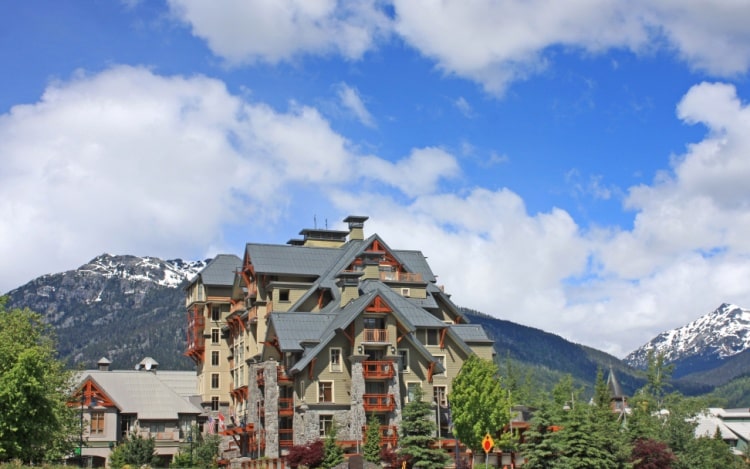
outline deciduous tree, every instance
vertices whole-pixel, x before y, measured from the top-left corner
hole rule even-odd
[[[75,409],[70,408],[67,403],[72,384],[72,375],[58,359],[52,329],[44,323],[40,315],[27,309],[5,310],[6,296],[0,299],[0,461],[15,459],[27,462],[60,459],[73,450],[76,431]]]
[[[448,397],[451,407],[451,412],[455,436],[475,452],[481,451],[481,444],[484,437],[487,433],[498,434],[509,421],[509,410],[507,394],[502,388],[498,375],[498,368],[492,361],[483,359],[472,355],[464,363],[460,371],[453,382],[452,391]]]

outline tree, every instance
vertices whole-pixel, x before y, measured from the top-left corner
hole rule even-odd
[[[363,450],[364,454],[364,459],[370,462],[377,464],[381,461],[380,453],[381,452],[380,445],[381,436],[380,433],[380,421],[374,413],[370,418],[368,422],[365,442]]]
[[[217,457],[219,454],[220,436],[215,434],[204,435],[199,430],[197,426],[193,426],[190,431],[190,437],[193,441],[182,445],[179,453],[175,456],[170,466],[173,467],[190,467],[213,468],[218,466]]]
[[[286,461],[289,465],[291,467],[295,469],[300,466],[305,466],[311,468],[316,468],[320,466],[324,458],[324,446],[323,441],[317,440],[313,442],[301,445],[296,445],[291,447],[286,457]]]
[[[324,455],[323,461],[321,463],[321,467],[328,469],[335,467],[344,462],[344,452],[342,447],[338,445],[336,441],[337,431],[336,425],[334,424],[326,436],[323,449]]]
[[[509,414],[508,398],[501,385],[498,375],[498,368],[492,361],[483,359],[472,354],[464,363],[460,371],[453,382],[451,394],[448,396],[451,407],[452,420],[456,437],[476,453],[481,451],[481,444],[484,437],[487,433],[496,434],[510,421]]]
[[[42,316],[28,309],[18,309],[6,310],[7,297],[0,297],[0,461],[15,459],[28,462],[60,459],[72,451],[76,437],[76,410],[67,405],[73,377],[57,357],[54,335],[51,327],[44,323]]]
[[[553,413],[550,408],[553,404],[552,401],[543,401],[540,406],[534,414],[531,420],[529,429],[524,434],[524,442],[521,446],[521,450],[527,461],[523,468],[532,469],[545,469],[553,467],[554,463],[558,458],[561,451],[556,438],[555,434],[558,429],[552,417]]]
[[[153,437],[145,438],[134,431],[119,445],[115,447],[110,456],[110,464],[112,468],[119,469],[127,465],[138,467],[146,465],[148,466],[157,464],[158,458],[155,453],[155,440]]]
[[[430,469],[441,469],[447,464],[449,457],[443,449],[433,447],[436,441],[435,433],[436,427],[430,403],[422,401],[423,395],[422,387],[417,387],[414,394],[414,399],[404,406],[402,413],[400,448],[399,453],[404,456],[408,456],[409,466]]]
[[[666,443],[651,439],[639,438],[634,443],[631,458],[631,462],[633,465],[633,469],[671,469],[676,460],[676,457]]]

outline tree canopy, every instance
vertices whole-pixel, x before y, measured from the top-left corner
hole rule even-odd
[[[480,451],[483,438],[488,433],[497,434],[510,421],[508,393],[502,388],[498,374],[498,367],[491,361],[472,355],[465,362],[453,382],[452,391],[448,397],[450,404],[454,433],[463,443],[476,452]]]
[[[6,309],[7,297],[0,297],[0,462],[15,459],[27,462],[51,461],[58,460],[72,451],[75,443],[76,427],[75,410],[66,404],[72,387],[72,373],[66,370],[63,363],[57,357],[53,330],[43,322],[42,316],[28,309]]]

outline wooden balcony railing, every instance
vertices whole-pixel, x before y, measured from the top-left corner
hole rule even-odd
[[[286,369],[285,367],[281,365],[277,367],[277,382],[280,384],[292,384],[293,382],[292,378],[287,374]]]
[[[392,412],[395,408],[395,400],[393,394],[363,394],[363,404],[365,412]]]
[[[363,373],[365,379],[389,379],[393,377],[395,373],[395,370],[392,361],[363,361]]]
[[[381,343],[388,342],[388,335],[386,329],[363,329],[364,335],[363,342],[372,342]]]
[[[293,429],[279,429],[279,446],[283,448],[288,448],[294,446],[293,433]]]
[[[278,406],[279,416],[283,417],[290,416],[294,415],[294,398],[278,398]]]
[[[395,272],[380,271],[380,280],[387,282],[389,281],[394,282],[422,282],[423,278],[421,273]]]
[[[398,440],[398,426],[379,425],[379,432],[380,446],[390,445],[394,448],[397,444]],[[366,439],[368,427],[364,426],[362,431],[364,440],[366,443]]]

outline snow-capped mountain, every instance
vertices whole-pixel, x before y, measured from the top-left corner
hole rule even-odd
[[[128,368],[145,356],[152,356],[163,366],[174,369],[189,369],[191,362],[182,355],[185,345],[185,327],[184,292],[181,287],[206,265],[208,261],[163,260],[153,257],[141,257],[129,255],[118,256],[103,254],[74,270],[41,276],[8,293],[10,307],[27,307],[43,315],[46,321],[56,329],[60,355],[71,365],[82,363],[91,368],[102,355],[112,360],[114,366]]]
[[[674,376],[712,368],[718,363],[736,355],[750,348],[750,310],[734,305],[724,303],[715,310],[682,327],[661,333],[653,339],[627,356],[624,361],[632,366],[642,368],[646,367],[648,351],[652,349],[657,353],[663,353],[666,363],[675,363],[681,371]]]

